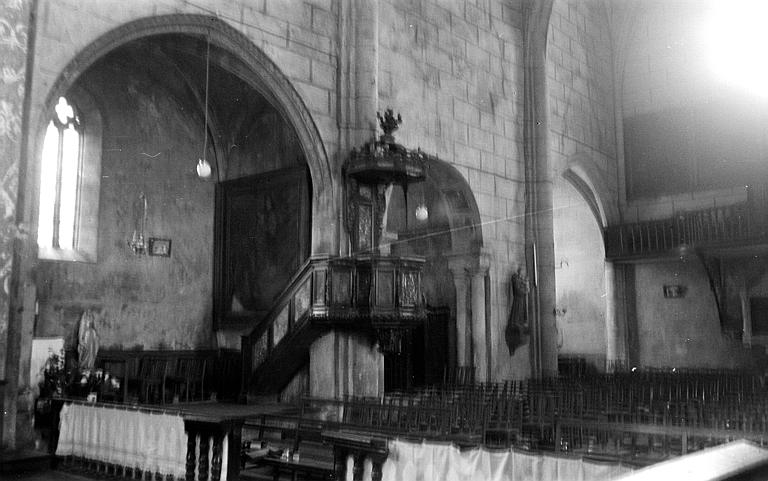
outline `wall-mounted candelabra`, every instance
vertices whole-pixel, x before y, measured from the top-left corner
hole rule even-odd
[[[147,251],[147,244],[145,234],[147,219],[147,202],[145,194],[142,191],[139,196],[138,206],[141,211],[140,215],[136,215],[134,229],[131,237],[128,241],[129,248],[137,255],[144,255]],[[138,204],[134,204],[135,207]]]

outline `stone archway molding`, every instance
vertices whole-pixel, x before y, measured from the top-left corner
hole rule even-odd
[[[603,175],[594,165],[585,154],[576,154],[570,158],[562,175],[582,196],[595,216],[596,221],[602,230],[609,225],[618,223],[619,219],[618,205],[604,200],[612,198],[607,182]]]
[[[95,62],[111,51],[127,43],[147,36],[173,34],[209,37],[212,45],[232,54],[237,61],[218,65],[249,84],[271,104],[295,130],[306,158],[312,180],[313,201],[312,206],[312,254],[337,254],[339,248],[338,229],[328,227],[338,225],[339,214],[337,197],[340,190],[339,174],[333,168],[318,129],[306,105],[298,92],[276,64],[244,34],[226,22],[216,17],[193,14],[172,14],[139,19],[124,24],[102,35],[79,52],[64,69],[48,92],[43,105],[49,105],[73,86],[78,78],[83,73]],[[38,132],[45,127],[44,110],[31,124]]]
[[[429,156],[426,165],[426,180],[439,194],[447,210],[451,237],[452,255],[470,255],[478,256],[483,246],[483,235],[480,214],[474,194],[467,181],[455,167],[437,157]]]

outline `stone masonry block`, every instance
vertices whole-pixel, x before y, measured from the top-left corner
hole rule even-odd
[[[310,60],[303,56],[295,53],[289,50],[272,46],[265,48],[266,53],[270,56],[282,71],[291,79],[306,82],[310,82]]]
[[[490,132],[482,130],[476,126],[469,125],[469,145],[480,150],[491,152],[493,151],[493,136]]]
[[[440,7],[448,11],[453,15],[463,16],[464,12],[464,2],[455,0],[435,0],[435,3]]]
[[[494,147],[494,154],[502,156],[508,156],[513,155],[516,151],[516,144],[514,140],[510,137],[506,135],[496,135],[493,137]]]
[[[469,63],[476,66],[481,69],[486,71],[490,71],[490,62],[491,56],[488,51],[484,50],[477,46],[467,42],[466,49],[467,54],[466,57]]]
[[[337,29],[337,23],[336,18],[330,11],[330,9],[318,8],[312,8],[311,13],[311,22],[312,30],[316,33],[330,37],[336,35]]]
[[[329,36],[320,35],[312,31],[295,25],[289,24],[288,29],[288,36],[289,42],[295,42],[314,49],[324,52],[330,52],[331,40]]]
[[[475,125],[479,123],[479,110],[474,106],[461,100],[455,99],[453,103],[454,107],[454,118],[462,121],[468,124]]]
[[[518,187],[517,183],[511,180],[499,177],[495,177],[495,194],[501,198],[510,199],[515,199]]]
[[[480,157],[479,152],[476,150],[458,142],[454,142],[454,162],[467,167],[477,169],[481,169]]]
[[[478,47],[485,51],[490,53],[496,57],[501,57],[502,53],[502,46],[503,40],[500,39],[499,35],[485,30],[479,30],[479,40]]]
[[[428,64],[433,66],[444,72],[451,73],[452,64],[450,55],[436,45],[425,45],[424,52],[424,56],[427,63]]]
[[[445,28],[450,28],[450,20],[451,12],[442,6],[440,2],[434,3],[430,1],[425,1],[423,4],[423,17],[435,25],[440,29]]]
[[[267,16],[273,17],[302,27],[311,28],[311,6],[303,2],[293,1],[287,2],[283,0],[266,0],[265,7],[265,11]]]
[[[502,133],[503,129],[503,124],[491,113],[485,112],[481,112],[480,117],[480,128],[487,131],[491,133]]]
[[[469,140],[468,127],[465,123],[453,120],[451,122],[453,129],[452,128],[453,136],[454,140],[461,143],[465,145],[469,145]]]
[[[486,29],[490,27],[490,18],[487,11],[470,3],[466,3],[465,8],[465,14],[464,19],[471,25],[477,26],[481,30]]]
[[[477,183],[477,187],[480,191],[485,192],[491,194],[495,194],[495,181],[494,183],[495,176],[489,173],[481,171],[477,171],[477,179],[475,180]]]
[[[286,21],[273,17],[264,14],[263,11],[247,7],[244,8],[242,17],[244,22],[249,26],[248,30],[253,29],[267,32],[273,35],[284,38],[287,43],[288,35],[288,24]]]
[[[330,96],[328,90],[306,83],[296,81],[294,85],[300,93],[305,102],[310,110],[323,114],[329,114],[330,110]]]
[[[495,219],[494,208],[494,204],[495,196],[491,194],[481,193],[475,193],[476,202],[477,202],[480,215],[481,221],[486,222],[490,221]]]
[[[497,156],[491,153],[485,152],[481,152],[481,167],[483,171],[492,173],[496,175],[503,176],[505,175],[505,160],[503,157]]]
[[[317,9],[317,8],[322,9],[329,12],[332,10],[334,1],[332,0],[303,0],[308,4]]]
[[[469,24],[468,22],[458,15],[451,15],[451,32],[472,43],[476,43],[478,39],[478,28],[474,25]]]
[[[310,79],[311,83],[324,88],[331,89],[335,88],[336,76],[336,72],[334,66],[328,64],[320,61],[313,60],[311,63],[311,77]]]
[[[440,29],[438,32],[438,44],[439,48],[445,51],[453,58],[466,58],[466,40],[456,36],[452,35],[450,31]]]

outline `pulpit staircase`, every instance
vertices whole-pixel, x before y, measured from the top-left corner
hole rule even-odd
[[[309,361],[310,346],[318,337],[332,329],[351,330],[367,333],[378,340],[382,350],[396,350],[405,331],[416,327],[427,318],[422,292],[423,259],[410,257],[370,256],[340,257],[314,256],[305,262],[278,297],[265,318],[256,324],[250,332],[241,338],[242,370],[241,397],[246,399],[279,394]]]

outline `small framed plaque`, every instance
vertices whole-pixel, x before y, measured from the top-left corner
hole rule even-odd
[[[148,251],[149,255],[153,256],[157,256],[170,257],[171,253],[171,239],[155,238],[149,238],[149,247]]]
[[[663,285],[664,298],[681,298],[685,296],[686,291],[686,287],[681,285]]]

